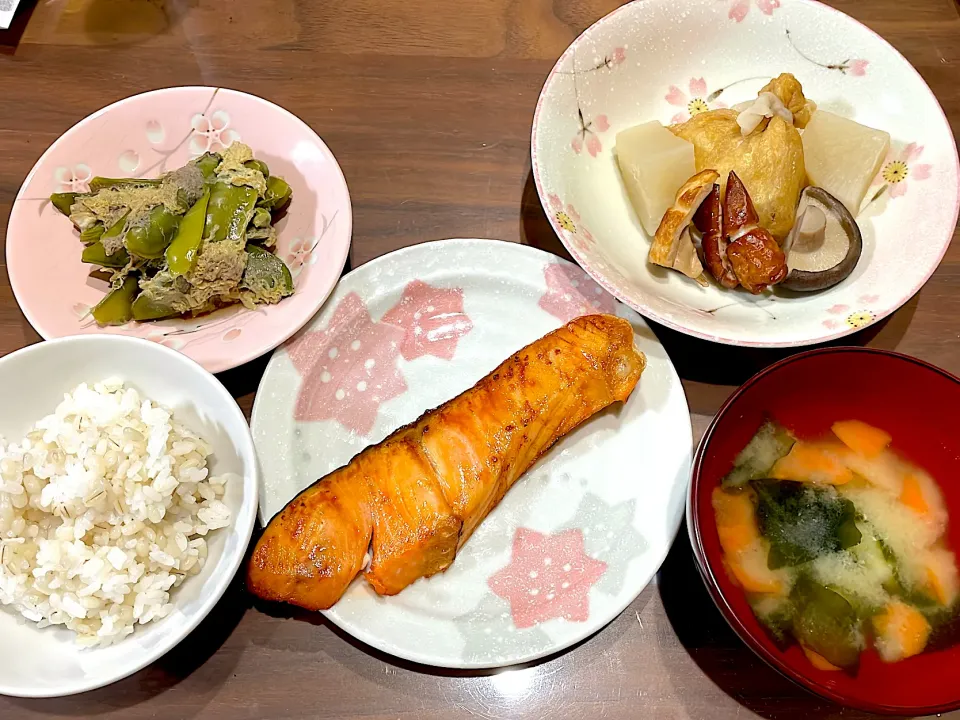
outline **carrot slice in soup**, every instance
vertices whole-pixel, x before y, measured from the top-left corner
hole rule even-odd
[[[882,659],[887,662],[896,662],[923,652],[929,639],[931,628],[925,617],[914,607],[899,601],[893,601],[880,613],[872,618],[872,622],[875,634],[875,645]]]
[[[770,570],[768,566],[768,546],[759,539],[748,548],[735,555],[728,555],[726,559],[729,568],[736,579],[746,591],[758,593],[782,593],[786,588],[784,580],[784,572],[780,570]]]
[[[845,449],[825,444],[803,442],[796,442],[788,455],[778,460],[771,470],[771,477],[775,479],[821,484],[842,485],[853,479],[853,473],[842,460],[842,455]]]
[[[716,487],[712,495],[712,502],[715,514],[719,538],[724,552],[730,555],[735,555],[747,548],[760,537],[752,493],[744,492],[731,493]]]
[[[868,457],[875,457],[889,445],[892,439],[890,435],[884,431],[857,420],[837,421],[832,426],[833,433],[848,447],[855,452]]]
[[[926,515],[930,509],[928,505],[918,478],[912,473],[904,477],[903,484],[900,496],[900,502],[921,515]]]
[[[925,581],[923,585],[925,593],[934,599],[940,604],[948,607],[954,604],[960,594],[960,577],[957,570],[955,557],[951,551],[941,547],[936,547],[923,553],[921,561],[925,569]]]
[[[805,645],[801,644],[801,647],[804,653],[810,662],[816,669],[824,671],[839,671],[841,669],[827,660],[822,656],[810,648]]]

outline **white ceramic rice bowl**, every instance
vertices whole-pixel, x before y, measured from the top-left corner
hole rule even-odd
[[[84,381],[90,384],[116,376],[157,403],[173,410],[175,419],[211,444],[215,452],[208,465],[212,474],[234,473],[240,477],[229,480],[223,500],[231,512],[230,526],[207,534],[208,559],[201,573],[188,578],[172,592],[173,611],[167,618],[137,627],[134,633],[111,647],[82,649],[74,641],[74,632],[54,627],[39,629],[8,607],[0,607],[0,634],[8,651],[0,654],[0,693],[24,697],[55,697],[87,691],[117,681],[152,663],[187,636],[218,602],[240,566],[251,537],[258,503],[259,473],[250,432],[242,412],[220,381],[182,354],[149,341],[108,335],[67,337],[34,345],[0,358],[0,398],[4,399],[0,420],[0,435],[8,441],[20,440],[34,423],[53,412],[65,394]]]

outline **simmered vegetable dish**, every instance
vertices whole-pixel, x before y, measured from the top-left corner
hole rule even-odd
[[[955,557],[946,544],[947,510],[938,486],[930,475],[890,450],[891,436],[882,430],[855,420],[833,423],[831,437],[820,441],[797,440],[788,430],[771,421],[765,422],[734,462],[734,467],[711,497],[725,564],[732,578],[744,589],[756,616],[779,644],[798,643],[812,663],[821,670],[856,670],[862,652],[872,645],[883,660],[892,663],[923,652],[939,629],[953,619],[960,587]]]
[[[239,301],[248,307],[277,303],[294,292],[292,276],[284,262],[272,252],[278,236],[273,224],[275,213],[288,205],[293,191],[282,178],[270,175],[268,165],[254,158],[250,147],[236,142],[221,153],[207,153],[176,170],[152,179],[94,177],[88,193],[57,193],[51,196],[52,204],[75,224],[84,247],[81,260],[110,272],[111,290],[91,311],[100,326],[205,313]]]

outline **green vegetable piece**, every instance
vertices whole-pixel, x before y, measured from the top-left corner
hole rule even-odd
[[[215,176],[217,168],[221,162],[222,158],[216,153],[207,152],[192,162],[200,169],[206,181],[212,181]]]
[[[875,528],[868,521],[862,520],[856,523],[862,537],[859,543],[850,547],[850,552],[861,568],[878,584],[887,589],[896,587],[897,564],[895,558],[891,555],[877,535]]]
[[[267,178],[267,192],[265,197],[259,201],[258,205],[263,208],[273,211],[280,209],[291,199],[292,193],[292,189],[286,181],[279,177],[275,176],[271,176]]]
[[[856,524],[856,509],[851,501],[841,497],[832,489],[822,489],[787,481],[755,481],[753,485],[758,496],[758,518],[761,532],[771,543],[767,566],[771,569],[795,566],[812,560],[821,555],[853,547],[861,541],[861,533]]]
[[[53,193],[50,197],[50,199],[55,208],[64,215],[69,217],[71,210],[71,208],[79,194],[75,192],[68,192],[66,193]]]
[[[767,477],[774,464],[781,458],[788,454],[796,441],[789,431],[771,420],[766,420],[744,449],[735,457],[733,469],[721,480],[724,488],[742,487],[749,481]]]
[[[757,618],[764,626],[779,647],[784,650],[792,641],[792,629],[794,608],[789,599],[769,594],[748,596],[751,607]]]
[[[202,241],[210,193],[207,190],[186,214],[180,223],[176,236],[165,252],[166,261],[172,275],[183,275],[192,270]]]
[[[91,313],[99,326],[120,325],[130,321],[133,316],[132,305],[139,288],[136,277],[128,275],[119,286],[115,287],[92,309]]]
[[[244,239],[244,232],[252,217],[257,203],[257,191],[247,186],[235,186],[219,181],[212,188],[206,214],[204,233],[206,241],[219,242],[226,240],[241,243]]]
[[[270,224],[272,220],[271,212],[261,207],[257,207],[254,212],[251,222],[252,226],[259,229],[267,228]]]
[[[154,179],[126,178],[109,178],[97,176],[90,181],[89,186],[91,193],[96,193],[102,190],[120,185],[149,186],[161,185],[162,179],[158,178]]]
[[[294,293],[293,279],[289,269],[281,259],[272,253],[256,245],[247,245],[248,257],[240,287],[252,295],[253,304],[274,304]]]
[[[798,581],[793,590],[793,598],[797,605],[797,611],[793,623],[793,634],[800,642],[812,649],[834,665],[843,668],[857,667],[864,644],[860,621],[852,605],[842,595],[803,576]]]
[[[88,228],[81,231],[80,234],[80,239],[83,244],[90,245],[100,240],[106,230],[102,223],[98,222],[97,223]]]
[[[107,255],[103,245],[101,241],[96,241],[83,249],[81,257],[82,262],[108,268],[123,268],[129,263],[130,259],[128,253],[122,248],[112,255]]]
[[[166,209],[164,205],[157,205],[150,212],[146,223],[142,225],[136,225],[128,229],[124,240],[127,251],[132,255],[147,259],[155,259],[163,256],[165,251],[177,234],[180,218]]]
[[[126,220],[129,215],[129,209],[123,216],[110,227],[106,229],[104,233],[100,237],[100,241],[101,245],[108,244],[112,244],[111,241],[114,240],[122,235],[126,224]]]
[[[266,248],[272,248],[276,245],[277,237],[276,230],[271,226],[264,228],[256,228],[251,225],[247,228],[246,239],[247,243],[255,243],[260,246]]]
[[[138,321],[144,321],[160,319],[180,315],[175,309],[169,306],[151,299],[147,294],[142,293],[133,301],[132,308],[132,317]]]
[[[265,178],[269,178],[270,174],[268,165],[262,161],[255,158],[244,163],[244,166],[250,169],[259,170],[263,174]]]

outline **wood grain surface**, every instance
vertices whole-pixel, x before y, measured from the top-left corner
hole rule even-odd
[[[620,3],[608,0],[43,0],[23,3],[22,16],[0,39],[0,212],[3,229],[19,185],[43,150],[74,123],[102,106],[134,93],[171,85],[203,84],[232,87],[268,98],[300,116],[322,136],[342,164],[354,203],[353,267],[399,247],[445,237],[494,237],[565,254],[545,219],[530,176],[530,122],[541,85],[554,61],[577,35]],[[619,618],[585,643],[533,667],[501,673],[440,672],[387,658],[345,637],[317,616],[283,615],[255,606],[237,583],[189,639],[154,665],[110,687],[73,698],[40,701],[0,698],[0,718],[350,718],[415,720],[469,718],[804,718],[862,718],[866,715],[833,706],[802,691],[763,664],[728,629],[701,586],[683,530],[659,576]],[[883,35],[914,64],[937,95],[956,131],[960,124],[960,13],[954,0],[830,0],[838,7]],[[954,243],[931,281],[893,317],[845,342],[900,350],[960,374],[960,244]],[[697,438],[735,385],[790,351],[743,350],[707,344],[654,325],[684,381]],[[17,308],[0,255],[0,355],[40,340]],[[224,374],[222,379],[248,414],[266,358]]]

